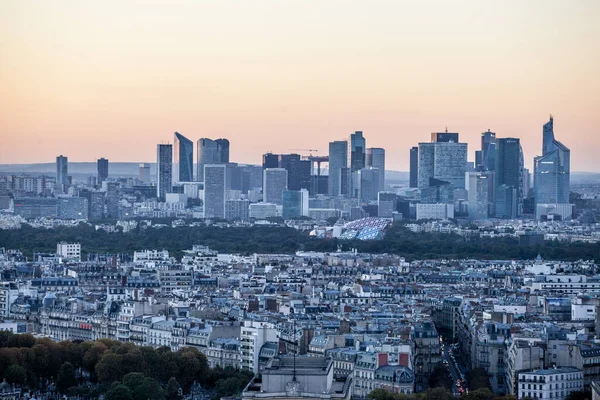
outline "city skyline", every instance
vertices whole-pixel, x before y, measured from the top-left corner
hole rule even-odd
[[[474,161],[473,149],[479,148],[480,133],[490,129],[500,137],[520,137],[525,156],[525,166],[531,170],[533,157],[541,154],[540,130],[549,113],[556,116],[556,130],[573,152],[572,171],[600,171],[594,150],[598,145],[600,90],[594,71],[600,70],[600,29],[594,21],[600,7],[597,2],[538,2],[498,4],[428,2],[417,5],[399,2],[382,2],[379,8],[357,2],[332,2],[320,7],[294,2],[279,4],[263,0],[247,5],[181,3],[177,8],[160,1],[142,8],[133,4],[108,3],[103,5],[75,2],[48,4],[8,1],[0,5],[5,62],[0,68],[0,86],[6,94],[1,101],[0,133],[5,144],[0,151],[0,163],[51,162],[57,154],[67,154],[72,161],[93,161],[104,156],[114,162],[145,162],[153,160],[153,144],[172,139],[175,130],[191,138],[226,137],[234,144],[230,160],[257,165],[264,152],[287,153],[296,148],[313,148],[326,155],[328,142],[343,139],[356,130],[362,130],[372,146],[386,148],[388,169],[408,171],[410,149],[416,141],[426,141],[429,132],[442,130],[447,126],[469,145],[469,160]]]

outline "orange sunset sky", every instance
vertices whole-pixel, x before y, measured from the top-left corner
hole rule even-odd
[[[231,142],[231,161],[258,164],[264,151],[289,152],[293,149],[317,149],[325,155],[329,141],[345,138],[355,130],[363,130],[369,147],[386,147],[388,169],[408,170],[409,147],[428,140],[432,131],[458,131],[469,144],[469,160],[473,160],[481,132],[489,128],[500,137],[520,137],[529,168],[534,155],[541,153],[542,127],[551,112],[555,118],[555,136],[571,149],[571,171],[600,171],[600,1],[505,0],[501,1],[254,0],[62,1],[0,0],[0,163],[53,162],[59,153],[68,156],[70,161],[93,161],[102,156],[112,161],[156,161],[156,143],[171,141],[176,130],[191,139],[227,137]]]

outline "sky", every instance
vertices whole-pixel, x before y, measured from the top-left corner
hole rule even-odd
[[[356,130],[363,130],[368,147],[385,147],[387,169],[408,170],[410,147],[429,140],[431,132],[449,129],[469,143],[469,160],[480,146],[480,133],[490,128],[499,137],[520,137],[528,168],[542,147],[542,126],[553,113],[556,138],[571,149],[571,171],[600,171],[600,11],[600,1],[507,0],[501,1],[258,0],[72,1],[0,0],[0,163],[53,162],[59,153],[68,156],[70,161],[93,161],[103,156],[112,161],[156,161],[156,143],[172,143],[175,130],[191,139],[227,137],[231,143],[231,161],[259,164],[262,154],[269,151],[326,154],[330,141],[343,139]]]

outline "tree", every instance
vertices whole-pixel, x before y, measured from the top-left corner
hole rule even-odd
[[[168,382],[166,388],[166,396],[167,400],[179,400],[181,397],[179,392],[181,389],[181,387],[175,377],[171,377]]]
[[[496,398],[495,394],[489,389],[487,388],[479,388],[479,389],[471,391],[467,394],[463,396],[467,400],[491,400]]]
[[[440,387],[436,388],[431,388],[424,392],[424,400],[452,400],[453,396],[451,392],[444,388]]]
[[[369,393],[367,397],[368,399],[377,400],[399,400],[400,396],[397,394],[387,391],[383,389],[375,389]]]
[[[117,381],[120,381],[123,376],[122,363],[122,356],[117,354],[109,353],[104,354],[96,365],[95,369],[99,382],[109,383]]]
[[[70,362],[64,362],[61,367],[58,374],[58,378],[56,384],[57,390],[61,393],[65,393],[70,388],[76,386],[77,382],[75,374],[75,369]]]
[[[27,379],[26,371],[22,366],[15,364],[8,367],[4,375],[5,378],[8,383],[22,385],[26,383]]]
[[[441,387],[450,390],[452,389],[453,381],[449,369],[441,364],[434,368],[434,369],[430,375],[428,380],[430,388]]]
[[[468,377],[468,387],[470,391],[474,391],[478,389],[484,388],[491,389],[490,381],[488,372],[484,369],[480,367],[475,367],[470,373]]]
[[[105,399],[108,400],[133,400],[133,395],[130,389],[126,386],[122,384],[117,384],[112,387],[106,392]]]

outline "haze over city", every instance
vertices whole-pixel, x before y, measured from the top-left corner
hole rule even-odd
[[[502,137],[520,137],[525,156],[525,166],[531,168],[533,156],[541,154],[541,132],[550,112],[554,115],[556,134],[572,149],[572,171],[600,171],[597,157],[600,101],[600,84],[597,73],[600,69],[600,3],[593,1],[465,2],[333,1],[312,3],[299,1],[205,2],[190,1],[116,2],[43,2],[7,0],[0,3],[0,85],[3,95],[0,100],[0,163],[52,162],[58,154],[68,155],[71,161],[93,161],[102,156],[114,161],[154,161],[157,143],[171,141],[174,130],[194,139],[202,137],[227,137],[231,142],[231,158],[239,162],[260,164],[262,154],[269,150],[282,153],[297,149],[317,149],[325,155],[329,141],[345,138],[357,129],[366,132],[370,145],[387,148],[387,169],[408,170],[410,147],[428,140],[430,132],[448,130],[460,133],[462,141],[469,143],[469,160],[478,146],[481,133],[490,129]]]

